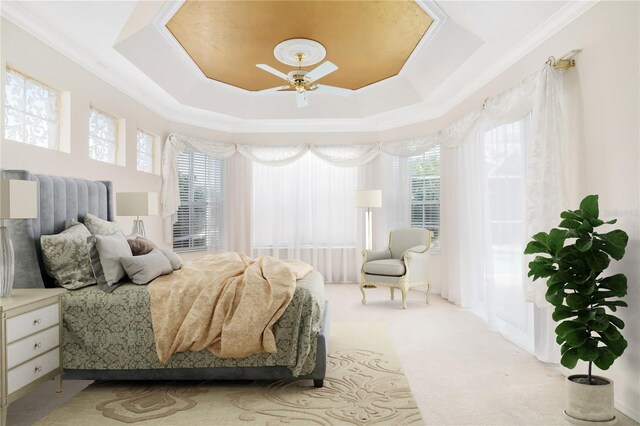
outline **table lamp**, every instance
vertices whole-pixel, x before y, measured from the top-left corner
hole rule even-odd
[[[365,219],[366,247],[367,250],[372,250],[372,213],[371,208],[380,208],[382,205],[382,190],[357,190],[355,194],[356,208],[367,208]]]
[[[38,213],[37,182],[33,181],[19,180],[0,180],[0,297],[6,297],[10,296],[14,281],[15,261],[13,246],[9,231],[4,225],[4,219],[27,219],[36,218]]]
[[[159,214],[158,205],[158,194],[155,192],[120,192],[116,194],[116,214],[119,216],[135,216],[136,218],[133,222],[131,235],[138,235],[146,237],[146,235],[143,221],[140,218],[140,216],[149,216]]]

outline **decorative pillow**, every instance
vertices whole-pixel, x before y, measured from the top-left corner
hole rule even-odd
[[[41,236],[40,241],[45,269],[48,274],[53,277],[58,285],[68,289],[76,289],[96,284],[96,280],[91,267],[91,261],[89,253],[91,246],[86,239],[92,235],[84,225],[79,223],[58,234]]]
[[[153,249],[157,248],[155,244],[149,240],[140,236],[135,237],[137,238],[131,238],[127,240],[134,256],[144,255],[150,253]]]
[[[179,255],[172,251],[173,250],[163,249],[159,249],[169,261],[173,270],[177,270],[181,268],[182,266],[182,261]]]
[[[132,256],[132,252],[126,239],[122,232],[118,231],[110,235],[95,235],[93,248],[91,254],[91,261],[93,269],[99,288],[105,291],[109,292],[113,291],[115,285],[126,275],[120,261],[121,257]]]
[[[169,261],[159,249],[153,249],[150,253],[137,256],[122,257],[120,261],[131,281],[136,284],[147,284],[158,276],[174,272]]]
[[[88,213],[85,217],[84,222],[85,225],[91,234],[96,235],[111,235],[116,232],[121,231],[119,226],[116,222],[112,222],[105,220],[93,215]]]

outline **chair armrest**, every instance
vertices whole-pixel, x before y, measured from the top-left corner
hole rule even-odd
[[[377,251],[369,250],[363,250],[362,254],[363,256],[363,263],[376,260],[389,259],[391,258],[391,252],[388,248],[384,250]]]
[[[417,245],[419,246],[415,246],[408,249],[402,254],[401,258],[403,259],[408,258],[406,259],[410,258],[412,253],[420,254],[425,253],[427,252],[429,248],[427,246],[423,245]]]

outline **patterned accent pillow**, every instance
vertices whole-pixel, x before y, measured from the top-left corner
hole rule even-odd
[[[92,235],[83,224],[78,223],[55,235],[47,235],[41,236],[41,247],[46,272],[55,279],[56,284],[68,289],[76,289],[96,284],[96,280],[91,266],[90,251],[91,245],[86,239]]]
[[[94,215],[88,213],[85,217],[84,224],[91,234],[96,235],[110,235],[121,230],[119,226],[116,222],[111,222],[100,218]]]

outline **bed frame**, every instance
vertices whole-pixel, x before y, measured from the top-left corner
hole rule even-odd
[[[45,288],[54,287],[53,279],[46,274],[43,263],[40,244],[40,236],[58,233],[65,229],[70,219],[83,220],[86,214],[90,213],[103,219],[113,221],[115,216],[113,186],[110,181],[96,181],[41,175],[35,175],[23,170],[3,170],[3,179],[31,180],[38,183],[39,212],[38,219],[7,221],[7,226],[10,230],[14,247],[16,262],[14,288]],[[317,352],[315,368],[311,374],[294,377],[287,366],[184,368],[175,368],[132,370],[84,370],[64,369],[64,379],[97,380],[269,380],[312,379],[315,387],[322,387],[326,371],[327,355],[327,340],[329,329],[329,317],[328,302],[325,303],[322,328],[317,337]]]

